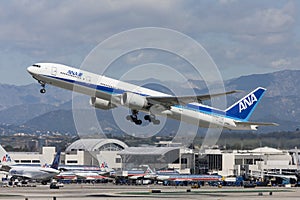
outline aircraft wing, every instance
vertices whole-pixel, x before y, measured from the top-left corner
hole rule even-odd
[[[128,179],[137,180],[137,179],[141,179],[143,177],[141,176],[132,176],[128,177]]]
[[[24,179],[25,180],[32,179],[32,176],[28,175],[13,175],[11,176],[15,179]]]
[[[11,168],[11,166],[5,165],[1,165],[0,170],[1,171],[9,172],[9,171]]]
[[[276,123],[264,122],[234,122],[238,125],[249,125],[264,126],[278,126],[280,125]]]
[[[202,101],[212,99],[210,98],[221,96],[236,93],[241,91],[235,90],[227,92],[212,94],[201,95],[191,96],[147,96],[146,98],[150,104],[161,104],[165,106],[181,105],[185,105],[189,103],[195,102],[199,102],[201,103]]]

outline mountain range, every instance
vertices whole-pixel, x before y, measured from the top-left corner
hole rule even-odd
[[[47,86],[47,94],[39,94],[40,84],[33,84],[22,86],[0,84],[0,90],[1,94],[0,103],[0,123],[21,126],[29,127],[34,130],[43,130],[76,133],[76,129],[73,121],[72,108],[72,92],[51,86]],[[275,122],[281,125],[277,127],[268,127],[258,130],[262,132],[279,131],[292,131],[300,128],[300,108],[298,104],[300,101],[300,70],[286,70],[272,73],[262,74],[255,74],[241,77],[225,81],[224,83],[226,91],[233,90],[242,90],[246,92],[228,96],[227,101],[229,105],[236,101],[244,95],[259,86],[267,88],[267,92],[249,120],[254,121]],[[162,85],[175,85],[178,91],[182,91],[185,96],[186,85],[193,85],[195,93],[200,94],[208,93],[203,80],[189,80],[189,83],[181,84],[174,82],[166,84],[155,79],[147,82],[154,82],[160,84],[148,84],[147,87],[169,93],[172,91]],[[123,132],[114,121],[111,111],[97,110],[97,115],[102,127],[110,133],[115,134]],[[165,134],[170,134],[178,127],[178,123],[173,120],[168,120],[162,131]],[[142,81],[131,81],[135,83],[142,86]],[[85,98],[87,104],[89,98]]]

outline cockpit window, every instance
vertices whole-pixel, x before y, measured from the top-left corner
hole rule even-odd
[[[35,64],[32,65],[32,66],[40,68],[42,66]]]

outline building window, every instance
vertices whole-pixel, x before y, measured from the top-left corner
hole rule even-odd
[[[31,163],[31,160],[21,160],[21,163]]]
[[[187,158],[181,158],[181,164],[187,164]]]
[[[121,145],[114,143],[110,143],[102,145],[99,149],[95,149],[95,151],[120,151],[124,149]]]
[[[208,155],[208,164],[209,170],[222,170],[222,155],[213,154],[209,154],[211,155]]]
[[[242,165],[243,164],[242,159],[235,159],[235,165]]]
[[[121,163],[121,158],[116,158],[115,162],[117,163]]]
[[[77,163],[78,163],[77,160],[68,160],[67,163],[74,163],[72,164]]]
[[[254,159],[254,163],[257,164],[258,164],[258,162],[264,161],[261,159]]]
[[[32,160],[32,163],[40,163],[40,160]]]
[[[245,164],[253,165],[253,159],[246,159],[245,162]]]

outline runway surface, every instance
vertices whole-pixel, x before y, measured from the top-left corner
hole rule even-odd
[[[107,184],[70,184],[58,189],[50,189],[49,186],[38,185],[37,187],[4,187],[0,189],[0,199],[19,200],[31,199],[36,200],[55,200],[69,199],[80,200],[110,199],[108,200],[120,199],[124,200],[131,199],[142,200],[149,199],[203,199],[226,200],[262,199],[266,200],[277,199],[300,199],[300,188],[273,188],[269,187],[263,188],[252,188],[247,189],[245,188],[227,187],[219,188],[206,186],[198,189],[192,189],[189,187],[177,186],[179,187],[171,186],[160,186],[156,185],[146,186],[130,186]],[[152,193],[153,190],[162,192],[160,193]]]

